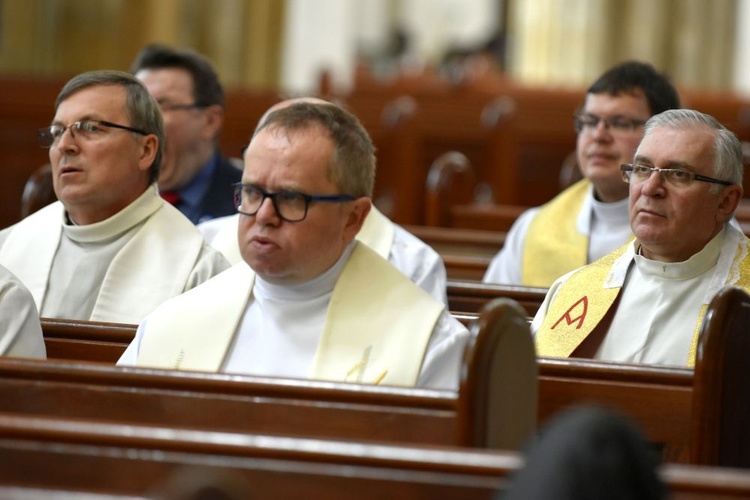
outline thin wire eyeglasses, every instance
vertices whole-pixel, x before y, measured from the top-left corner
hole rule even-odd
[[[601,121],[603,121],[606,129],[622,133],[628,133],[632,132],[637,128],[645,125],[646,121],[642,120],[628,118],[618,115],[610,117],[601,117],[597,115],[586,113],[574,115],[574,128],[577,133],[594,131],[598,126]]]
[[[238,213],[250,216],[256,215],[266,198],[270,198],[277,216],[286,222],[299,222],[305,219],[311,202],[325,202],[340,203],[355,200],[358,196],[344,195],[312,195],[290,190],[284,190],[276,192],[268,192],[257,186],[250,184],[236,183],[234,197],[235,207]]]
[[[41,147],[45,148],[49,148],[58,143],[65,131],[69,129],[74,139],[78,135],[87,140],[91,140],[103,134],[105,128],[115,128],[125,130],[143,135],[149,135],[149,132],[139,129],[111,122],[98,120],[81,120],[66,126],[58,124],[43,128],[38,129],[37,133],[39,138]]]
[[[698,181],[729,186],[734,184],[731,182],[717,179],[685,170],[675,169],[662,169],[636,164],[622,164],[620,168],[623,179],[626,183],[639,183],[644,182],[650,177],[653,172],[658,172],[663,183],[676,187],[685,187],[689,185],[694,181]]]

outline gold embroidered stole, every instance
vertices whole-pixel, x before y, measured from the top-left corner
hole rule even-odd
[[[362,242],[371,248],[384,259],[388,259],[393,242],[395,234],[393,223],[380,212],[373,205],[356,237],[357,240]]]
[[[618,296],[621,287],[604,288],[604,283],[615,261],[627,250],[628,244],[574,273],[561,288],[552,302],[535,337],[538,356],[561,357],[568,357],[594,329],[604,317]]]
[[[416,383],[432,331],[444,307],[364,244],[357,244],[335,285],[321,339],[316,351],[311,378],[317,379],[412,386]],[[149,316],[146,331],[141,344],[137,364],[144,366],[218,372],[221,368],[243,316],[254,281],[254,273],[246,264],[241,263],[163,305]]]
[[[619,294],[621,287],[612,287],[604,288],[604,282],[616,261],[632,243],[623,247],[576,272],[562,286],[550,307],[535,338],[538,356],[568,357],[594,329],[606,314]],[[750,255],[746,255],[745,245],[741,244],[736,246],[731,269],[727,275],[722,277],[724,285],[734,285],[750,291]],[[694,366],[700,332],[708,305],[704,302],[698,314],[686,363],[689,368]],[[746,241],[745,236],[739,236]]]
[[[743,245],[738,245],[734,258],[732,267],[738,274],[737,280],[731,283],[732,285],[740,287],[749,292],[750,292],[750,255],[743,256]],[[691,343],[687,365],[689,367],[694,367],[697,351],[697,347],[700,333],[708,304],[703,304],[699,313]],[[725,285],[730,284],[732,273],[731,271],[725,279]]]
[[[559,277],[579,267],[586,265],[588,252],[588,237],[580,233],[576,226],[578,215],[590,188],[590,181],[581,180],[561,193],[541,208],[529,226],[525,240],[522,261],[522,284],[529,286],[548,287]]]

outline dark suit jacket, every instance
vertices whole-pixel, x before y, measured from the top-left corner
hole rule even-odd
[[[219,156],[217,167],[214,171],[208,187],[199,206],[199,213],[192,222],[196,224],[203,221],[236,213],[233,198],[233,188],[231,184],[241,182],[242,171],[228,159],[222,156]]]

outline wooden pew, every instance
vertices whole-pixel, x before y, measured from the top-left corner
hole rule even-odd
[[[385,85],[357,86],[341,98],[345,101],[383,101],[389,96],[406,95],[416,103],[416,128],[415,135],[422,161],[420,165],[384,165],[409,175],[418,174],[424,183],[431,164],[445,152],[455,150],[465,155],[475,167],[477,180],[483,187],[483,192],[497,203],[537,205],[549,199],[558,192],[558,172],[563,160],[575,147],[575,134],[572,124],[572,116],[584,95],[584,89],[571,89],[530,87],[510,83],[493,89],[477,89],[460,86],[433,86],[423,91],[418,87],[400,87]],[[410,196],[421,201],[424,197],[423,193],[410,192]],[[396,220],[402,223],[424,223],[424,219],[412,220]]]
[[[515,453],[414,445],[406,447],[383,443],[376,444],[178,429],[0,414],[0,485],[30,490],[102,493],[107,495],[164,496],[171,498],[193,498],[185,494],[206,485],[237,493],[239,498],[343,498],[376,499],[450,498],[489,499],[508,487],[510,477],[522,464],[522,458]],[[750,493],[750,472],[733,469],[669,464],[661,467],[658,472],[673,499],[728,499],[747,498]]]
[[[538,424],[542,425],[559,412],[573,406],[584,403],[599,404],[616,409],[628,415],[638,423],[647,437],[659,447],[664,461],[686,463],[690,461],[689,450],[691,442],[691,426],[695,378],[693,370],[686,368],[611,363],[580,359],[539,358],[539,403]]]
[[[137,325],[52,318],[41,318],[41,322],[48,359],[79,361],[85,361],[115,364],[135,336]],[[474,311],[452,312],[452,316],[468,328],[472,322],[477,321],[480,308],[477,306]]]
[[[116,363],[135,335],[137,325],[126,324],[50,318],[41,318],[41,323],[48,359],[57,359]]]
[[[38,360],[0,359],[0,411],[132,422],[235,431],[391,441],[518,449],[535,427],[537,381],[534,351],[524,311],[512,300],[498,300],[487,307],[471,328],[472,333],[463,358],[460,384],[458,392],[277,378],[117,367],[88,363],[73,364]]]
[[[732,287],[721,291],[712,301],[702,328],[696,369],[601,362],[591,360],[539,358],[539,402],[536,425],[541,426],[553,415],[575,404],[596,403],[613,407],[629,415],[638,422],[652,441],[663,446],[663,456],[668,461],[750,466],[745,444],[748,438],[743,425],[750,415],[747,398],[747,377],[741,360],[736,358],[746,352],[748,313],[750,302],[745,292]],[[21,367],[22,371],[37,371],[42,378],[60,377],[35,368]]]
[[[530,287],[515,285],[503,285],[454,280],[449,279],[447,283],[447,293],[450,310],[456,312],[477,312],[488,302],[499,297],[505,297],[513,299],[523,307],[529,316],[534,316],[544,300],[547,290],[546,288]]]
[[[651,441],[664,444],[664,458],[673,461],[750,468],[750,438],[745,424],[750,420],[750,368],[744,360],[750,344],[747,333],[750,329],[750,297],[742,288],[725,287],[711,301],[701,328],[695,369],[596,362],[591,360],[539,358],[539,425],[558,412],[575,404],[598,403],[618,409],[636,420]]]
[[[407,225],[402,227],[436,250],[443,260],[446,267],[448,279],[455,280],[481,281],[491,260],[503,246],[506,233],[494,231],[472,230],[438,227]]]
[[[693,411],[691,434],[698,437],[692,450],[691,461],[698,464],[735,465],[750,467],[750,438],[745,431],[750,415],[750,381],[746,356],[750,349],[750,298],[743,289],[731,287],[722,290],[712,301],[704,319],[703,328],[696,356]]]

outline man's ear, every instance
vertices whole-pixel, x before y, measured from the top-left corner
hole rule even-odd
[[[142,171],[147,171],[152,165],[158,149],[158,139],[156,135],[152,134],[144,136],[141,146],[141,153],[139,159],[139,169]]]
[[[361,197],[353,200],[348,214],[344,231],[345,240],[348,242],[354,239],[360,230],[366,218],[370,211],[372,204],[370,199],[366,197]]]
[[[717,219],[721,222],[725,222],[731,218],[739,204],[740,201],[743,195],[743,188],[738,185],[732,185],[723,189],[717,211]]]
[[[222,127],[224,119],[224,109],[218,105],[212,105],[204,108],[204,116],[205,124],[202,134],[203,132],[204,137],[212,139],[218,136]]]

